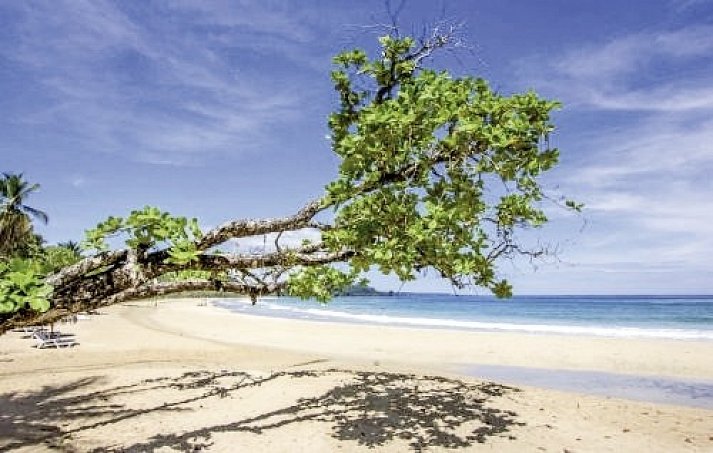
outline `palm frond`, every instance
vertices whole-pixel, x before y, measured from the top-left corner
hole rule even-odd
[[[45,224],[47,224],[49,219],[47,214],[46,213],[42,211],[25,205],[21,205],[21,210],[35,218],[41,221]]]

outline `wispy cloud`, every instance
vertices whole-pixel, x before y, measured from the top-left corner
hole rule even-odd
[[[713,51],[713,26],[701,25],[667,32],[645,32],[623,36],[602,43],[580,46],[554,58],[535,57],[544,64],[533,65],[534,58],[522,65],[523,79],[549,90],[555,91],[570,105],[600,109],[640,111],[678,111],[713,108],[713,61],[709,58]]]
[[[70,178],[69,179],[69,184],[73,187],[78,189],[83,187],[87,184],[87,180],[84,176],[80,175],[75,175]]]
[[[20,19],[14,26],[15,42],[0,51],[5,58],[34,75],[38,90],[44,94],[44,102],[15,121],[52,126],[81,145],[99,151],[127,153],[130,158],[160,163],[184,164],[197,162],[204,153],[242,153],[271,145],[273,128],[299,118],[314,87],[299,77],[294,80],[264,77],[264,71],[280,71],[266,63],[277,52],[309,48],[305,43],[315,39],[318,31],[305,18],[294,15],[285,2],[275,2],[272,7],[258,6],[253,2],[179,2],[160,5],[144,3],[125,4],[103,1],[28,2],[4,6],[13,9]],[[299,71],[313,71],[319,59],[328,65],[328,55],[295,50],[292,62]],[[156,21],[151,17],[172,17],[177,19]],[[268,43],[255,47],[256,42]]]
[[[670,5],[678,12],[685,12],[695,10],[699,7],[711,4],[709,0],[670,0]]]
[[[583,167],[567,179],[593,187],[604,188],[616,187],[623,183],[665,175],[658,183],[672,183],[694,179],[713,169],[713,120],[696,121],[685,114],[682,118],[676,118],[669,115],[655,115],[646,117],[633,124],[609,129],[603,128],[594,136],[585,137],[578,146],[587,157],[583,159]]]
[[[562,189],[586,204],[587,229],[578,239],[578,246],[568,249],[565,261],[576,271],[586,274],[628,272],[644,274],[699,273],[710,268],[710,257],[713,253],[713,239],[710,234],[713,223],[713,181],[708,177],[713,171],[713,89],[713,26],[701,25],[672,31],[635,33],[598,43],[584,44],[549,58],[543,67],[523,73],[523,79],[533,83],[535,87],[565,101],[565,111],[574,121],[572,133],[562,132],[563,147],[576,150],[558,174],[564,182]],[[597,114],[598,122],[587,123],[592,116]],[[677,288],[678,282],[668,282],[669,288]],[[642,276],[637,282],[647,282]]]
[[[572,256],[578,264],[623,260],[638,262],[638,268],[645,269],[652,264],[664,263],[680,270],[704,269],[710,266],[710,257],[713,252],[713,238],[710,233],[713,222],[713,182],[709,177],[713,170],[713,130],[709,121],[690,126],[673,121],[667,122],[655,116],[644,120],[639,125],[622,128],[616,131],[602,130],[601,136],[581,148],[589,156],[576,166],[563,169],[569,174],[564,178],[567,188],[586,204],[591,227],[582,236],[581,250]]]

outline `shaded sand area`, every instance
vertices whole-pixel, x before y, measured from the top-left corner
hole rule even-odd
[[[0,337],[0,451],[196,451],[388,451],[427,450],[568,452],[639,451],[656,452],[713,451],[713,410],[631,401],[528,387],[514,388],[461,375],[474,364],[596,371],[691,379],[713,379],[713,342],[618,339],[416,329],[323,323],[239,315],[192,300],[133,303],[103,310],[103,314],[61,328],[63,332],[75,334],[80,346],[58,350],[37,350],[18,332]]]

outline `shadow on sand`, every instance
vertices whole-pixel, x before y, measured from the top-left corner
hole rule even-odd
[[[75,436],[131,419],[130,423],[141,423],[140,417],[148,413],[190,411],[201,410],[194,403],[236,395],[244,388],[265,385],[295,385],[294,380],[328,378],[338,378],[340,383],[319,396],[299,399],[292,404],[258,415],[229,422],[182,432],[159,434],[131,445],[109,444],[93,451],[151,451],[164,446],[187,452],[211,447],[213,434],[229,432],[248,432],[261,435],[285,426],[303,422],[320,422],[328,424],[332,436],[340,441],[353,442],[368,447],[381,446],[399,438],[415,450],[431,447],[459,448],[485,442],[491,436],[515,437],[508,434],[510,427],[525,424],[518,421],[514,412],[493,408],[498,398],[518,389],[490,383],[472,384],[436,376],[420,376],[392,373],[375,373],[333,369],[323,371],[290,371],[261,376],[240,372],[189,372],[181,375],[144,380],[132,384],[108,387],[106,379],[98,377],[85,378],[62,386],[46,387],[32,393],[13,393],[0,395],[0,450],[37,446],[53,447],[72,452]],[[172,391],[173,398],[155,407],[131,408],[127,399],[158,390],[163,392]]]

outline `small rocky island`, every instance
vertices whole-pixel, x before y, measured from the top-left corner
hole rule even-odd
[[[393,295],[393,291],[385,292],[381,292],[367,285],[356,284],[358,285],[351,285],[345,289],[335,294],[335,296],[382,296]]]

